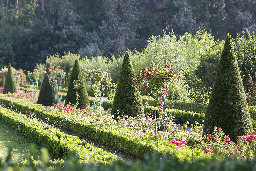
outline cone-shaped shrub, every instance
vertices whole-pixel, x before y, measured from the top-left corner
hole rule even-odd
[[[9,62],[8,69],[8,70],[4,86],[3,94],[12,93],[14,93],[14,83],[12,77],[12,70],[11,65]]]
[[[80,70],[79,64],[78,60],[75,60],[75,63],[72,70],[69,81],[68,90],[66,98],[65,105],[69,104],[74,105],[79,105],[76,107],[81,108],[85,108],[86,105],[89,104],[89,100],[85,85],[84,80],[81,79],[83,78],[79,78]],[[77,86],[75,86],[75,83],[79,85]]]
[[[89,101],[88,94],[86,90],[85,81],[83,80],[81,80],[79,81],[80,85],[77,90],[78,96],[79,94],[78,101],[78,106],[76,107],[81,108],[85,108],[88,104],[89,106]]]
[[[47,74],[45,74],[42,84],[40,92],[38,98],[37,104],[41,104],[45,106],[54,106],[52,105],[56,104],[54,89],[53,89],[52,85],[51,85],[48,77]]]
[[[50,81],[47,75],[50,75],[50,65],[48,62],[47,65],[46,71],[48,71],[45,74],[42,84],[40,92],[38,98],[37,104],[41,104],[45,106],[53,106],[57,101],[55,99],[55,94],[53,86],[50,83]]]
[[[213,90],[206,113],[204,125],[204,134],[213,132],[215,126],[222,128],[225,134],[230,136],[231,140],[236,141],[237,136],[246,135],[252,131],[252,126],[251,119],[249,114],[248,107],[240,73],[237,60],[232,51],[231,41],[231,37],[232,36],[228,35],[226,40],[219,64],[217,69],[217,73]]]
[[[134,85],[134,73],[133,69],[128,52],[126,52],[124,58],[121,69],[118,81],[117,86],[116,92],[114,98],[112,112],[111,110],[112,116],[113,114],[116,119],[118,116],[122,116],[126,115],[134,117],[142,113],[141,105],[139,96]]]

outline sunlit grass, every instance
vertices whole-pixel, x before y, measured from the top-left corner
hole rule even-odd
[[[12,162],[22,162],[26,160],[28,160],[30,146],[32,143],[22,136],[20,135],[11,128],[7,126],[2,122],[0,122],[0,157],[1,159],[5,159],[8,153],[8,149],[12,148]]]

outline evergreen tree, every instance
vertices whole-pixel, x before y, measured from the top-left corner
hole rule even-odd
[[[14,93],[14,83],[12,77],[12,70],[11,65],[9,62],[8,69],[8,70],[4,86],[3,94],[12,93]]]
[[[248,107],[240,73],[237,60],[233,53],[231,43],[231,37],[229,34],[226,39],[226,40],[219,64],[217,69],[217,73],[215,82],[213,90],[207,110],[205,118],[204,127],[204,133],[212,133],[215,126],[221,127],[225,134],[230,136],[231,140],[236,141],[237,136],[246,135],[252,131],[252,126],[251,119],[249,114]]]
[[[78,60],[75,60],[75,63],[72,70],[69,81],[68,90],[67,94],[66,99],[65,105],[69,104],[74,105],[78,103],[78,108],[84,108],[89,102],[88,94],[85,88],[85,84],[81,77],[80,79],[79,77],[80,69]],[[77,86],[79,87],[75,87],[75,82],[80,84]]]
[[[50,65],[51,64],[47,63],[45,76],[44,77],[40,92],[38,98],[37,104],[41,104],[45,106],[53,106],[56,102],[55,97],[55,93],[53,88],[51,84],[50,83],[48,76],[49,74],[50,76]]]
[[[122,116],[126,115],[134,117],[136,116],[142,112],[141,106],[139,100],[139,95],[136,90],[133,79],[134,79],[134,75],[133,66],[132,66],[128,52],[126,52],[124,58],[121,69],[118,81],[116,92],[114,98],[112,112],[112,116],[113,114],[116,119],[118,116]]]

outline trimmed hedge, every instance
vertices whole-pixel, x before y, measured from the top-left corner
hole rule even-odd
[[[221,127],[224,133],[229,136],[232,141],[236,141],[238,136],[248,134],[252,132],[252,124],[245,93],[242,79],[240,73],[238,63],[233,51],[232,42],[231,36],[228,33],[224,46],[218,66],[214,85],[206,112],[203,133],[208,134],[214,132],[214,126]]]
[[[117,161],[112,163],[109,165],[102,164],[92,165],[88,165],[83,163],[79,163],[74,160],[65,160],[63,164],[65,167],[61,165],[52,166],[49,160],[43,160],[38,164],[34,164],[31,160],[26,164],[21,165],[17,164],[13,164],[10,160],[6,160],[5,164],[0,165],[0,170],[11,170],[22,171],[26,170],[31,171],[29,170],[38,171],[44,170],[51,171],[78,171],[82,170],[95,171],[150,171],[159,170],[168,171],[166,170],[175,171],[235,171],[251,171],[255,170],[256,158],[252,160],[248,159],[242,160],[238,160],[232,157],[224,160],[216,160],[215,158],[208,160],[202,160],[193,162],[181,161],[176,157],[166,154],[162,156],[155,155],[149,156],[142,164],[139,162],[133,162],[133,161],[126,163]],[[42,153],[43,158],[47,158],[47,154],[46,156],[45,153]]]
[[[89,118],[83,119],[68,113],[63,113],[56,111],[52,113],[43,111],[44,107],[40,106],[32,106],[28,104],[22,104],[18,102],[14,102],[8,99],[0,98],[0,103],[3,103],[11,107],[16,110],[35,116],[40,119],[41,119],[50,124],[54,124],[54,126],[61,128],[67,131],[71,131],[76,134],[82,137],[87,137],[87,138],[113,148],[117,150],[131,155],[137,158],[144,160],[145,154],[150,154],[154,152],[161,154],[168,153],[173,154],[178,157],[182,160],[197,160],[201,158],[208,158],[212,154],[205,154],[202,150],[198,149],[191,149],[188,147],[184,148],[180,148],[173,144],[168,142],[159,140],[157,141],[153,138],[142,137],[142,138],[133,136],[139,134],[144,134],[141,129],[135,132],[125,127],[121,127],[117,125],[104,125],[98,126],[94,124]]]
[[[194,124],[196,120],[199,124],[202,124],[204,119],[205,115],[204,113],[198,113],[187,111],[176,109],[166,109],[165,112],[168,118],[169,119],[173,119],[174,122],[178,124],[184,124],[188,121],[189,123]],[[156,109],[157,111],[159,110],[155,107],[148,107],[144,109],[145,113],[149,113],[153,114],[153,119],[154,117],[154,113]]]
[[[80,162],[87,163],[110,163],[117,160],[122,160],[119,157],[111,153],[106,152],[99,148],[95,147],[84,140],[80,140],[78,137],[63,133],[57,129],[52,126],[45,123],[40,122],[36,119],[27,117],[25,115],[19,114],[9,109],[4,108],[0,105],[0,119],[13,128],[15,128],[21,133],[29,139],[39,145],[47,148],[54,158],[58,158],[66,156],[70,156],[77,155],[79,158]]]

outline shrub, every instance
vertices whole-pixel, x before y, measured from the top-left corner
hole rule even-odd
[[[9,62],[8,69],[8,70],[4,86],[3,94],[12,93],[14,93],[14,83],[12,77],[12,70],[11,65]]]
[[[126,115],[134,117],[142,113],[142,110],[140,106],[141,104],[139,101],[139,94],[136,90],[136,89],[134,85],[134,73],[133,66],[132,66],[128,52],[126,52],[124,58],[121,69],[119,78],[118,80],[116,92],[114,97],[113,106],[111,113],[117,118],[118,116],[122,116]]]
[[[55,103],[56,105],[55,94],[54,90],[47,75],[50,75],[49,71],[50,65],[51,64],[47,64],[47,73],[45,73],[45,74],[41,88],[38,98],[37,104],[41,104],[45,106],[53,106]]]
[[[70,76],[68,88],[65,104],[66,105],[70,103],[72,105],[76,105],[78,102],[78,107],[80,108],[84,108],[89,102],[88,94],[85,87],[85,84],[82,78],[79,78],[80,70],[79,64],[78,60],[75,60],[75,64],[74,65]]]
[[[231,42],[231,37],[232,36],[228,35],[226,40],[219,64],[217,69],[217,73],[215,82],[213,90],[206,113],[205,120],[204,129],[204,133],[212,133],[215,126],[221,127],[225,134],[230,136],[231,140],[236,140],[236,136],[245,135],[252,131],[252,124],[249,112],[243,85],[242,78],[241,78],[237,60],[234,55],[232,49]]]

